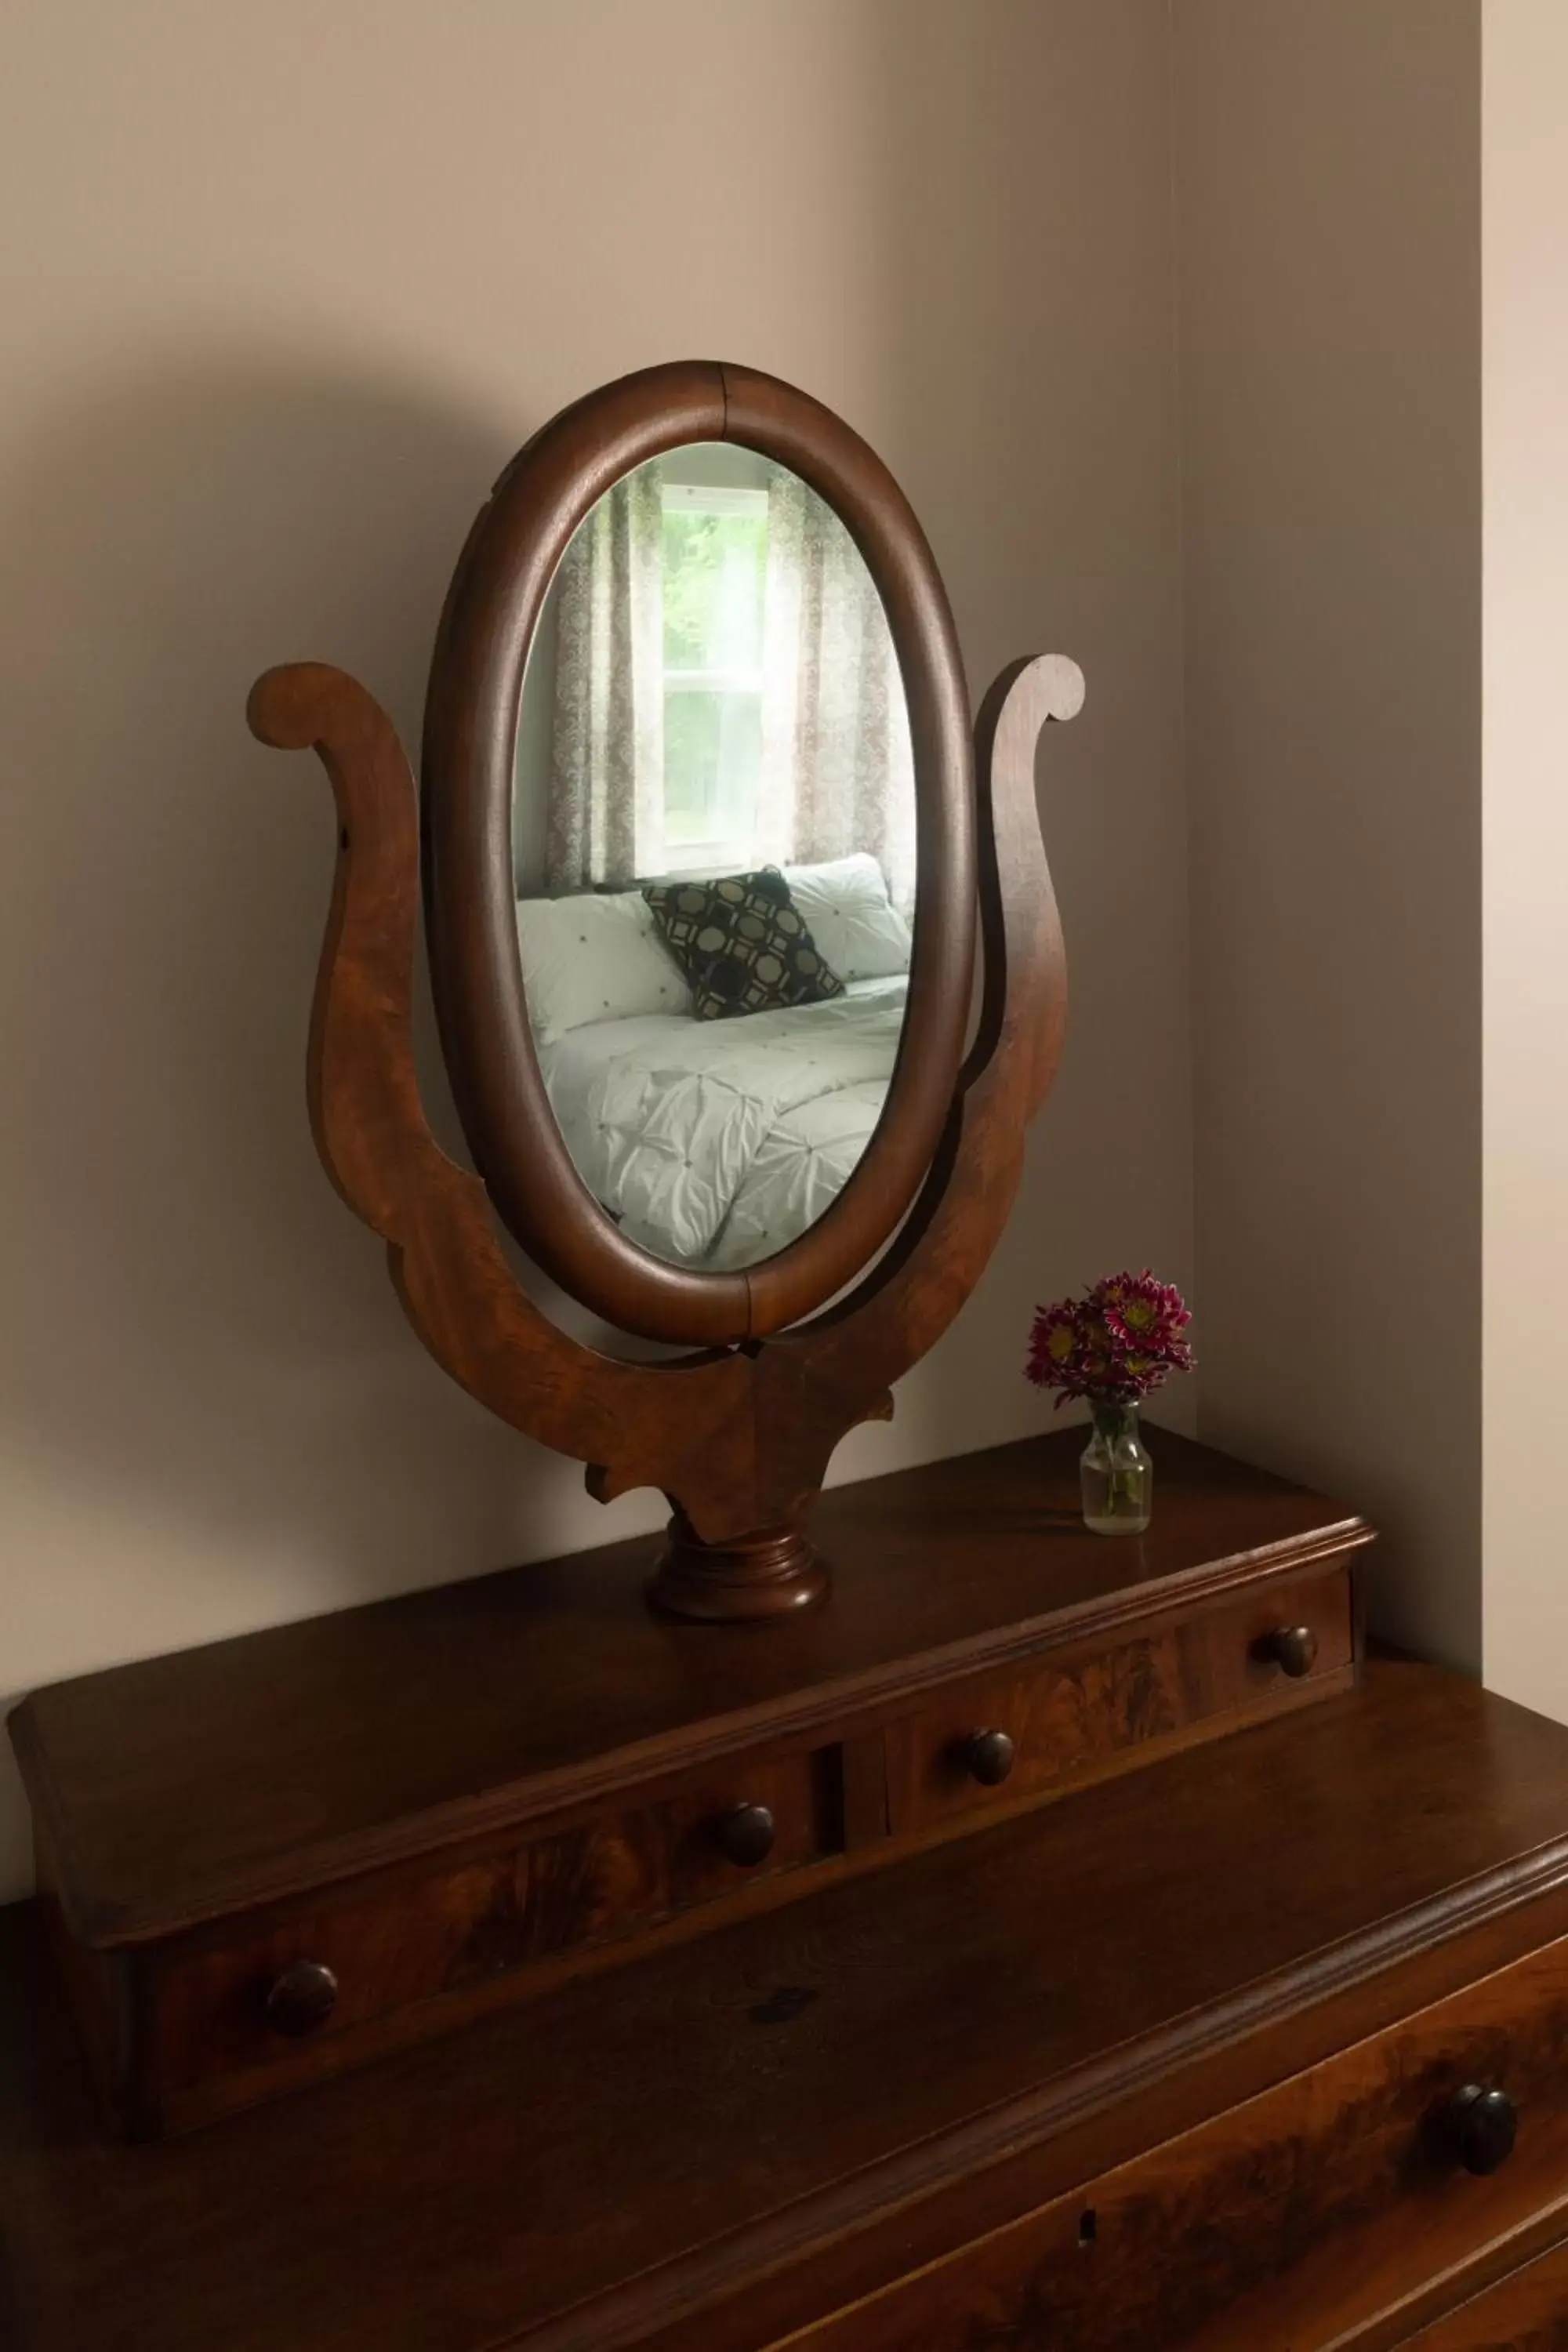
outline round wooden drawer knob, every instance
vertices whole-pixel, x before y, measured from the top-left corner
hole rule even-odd
[[[741,1868],[753,1868],[766,1859],[773,1850],[776,1836],[775,1818],[770,1808],[761,1803],[741,1803],[721,1816],[717,1824],[717,1838],[721,1850],[731,1863]]]
[[[1015,1742],[1009,1735],[998,1729],[984,1728],[973,1732],[963,1744],[963,1756],[966,1769],[973,1780],[987,1787],[998,1786],[1007,1779],[1013,1769],[1016,1757]]]
[[[1454,2094],[1442,2116],[1443,2135],[1452,2153],[1464,2168],[1474,2175],[1484,2176],[1496,2172],[1513,2152],[1517,2130],[1517,2113],[1512,2101],[1503,2090],[1468,2084]]]
[[[323,2023],[335,2006],[339,1983],[333,1972],[324,1965],[301,1960],[288,1967],[271,1986],[265,2004],[268,2021],[276,2030],[291,2036],[304,2036]]]
[[[1262,1647],[1264,1655],[1290,1678],[1302,1678],[1311,1671],[1318,1656],[1319,1643],[1315,1632],[1306,1624],[1279,1627],[1267,1636]]]

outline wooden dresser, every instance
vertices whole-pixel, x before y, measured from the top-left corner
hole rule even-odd
[[[787,2344],[823,2352],[1295,2352],[1411,2344],[1434,2352],[1568,2343],[1568,1732],[1428,1666],[1358,1660],[1355,1580],[1371,1531],[1353,1514],[1162,1433],[1156,1525],[1143,1539],[1090,1538],[1071,1510],[1077,1432],[827,1494],[815,1523],[835,1584],[821,1612],[743,1633],[660,1623],[637,1598],[648,1547],[626,1544],[41,1692],[14,1725],[39,1822],[45,1895],[0,1923],[0,2306],[8,2352],[760,2352]]]
[[[1352,1570],[1373,1531],[1321,1498],[1163,1435],[1160,1518],[1142,1540],[1090,1538],[1077,1509],[1078,1433],[1068,1433],[847,1488],[824,1497],[815,1523],[836,1578],[829,1603],[786,1622],[733,1630],[669,1622],[642,1598],[652,1547],[641,1539],[61,1685],[34,1695],[10,1721],[37,1821],[40,1886],[64,1976],[109,2116],[131,2137],[183,2127],[432,2035],[575,1972],[815,1891],[1115,1771],[1349,1686],[1356,1641]]]

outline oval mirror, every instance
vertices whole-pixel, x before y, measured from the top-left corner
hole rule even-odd
[[[512,829],[522,977],[543,1087],[579,1177],[624,1236],[669,1264],[727,1273],[773,1256],[816,1225],[860,1161],[885,1107],[903,1024],[912,950],[916,821],[909,717],[886,612],[863,557],[833,508],[791,469],[743,447],[697,442],[646,461],[604,492],[574,534],[547,593],[528,657],[517,741]]]
[[[811,1314],[859,1271],[898,1225],[932,1160],[951,1098],[967,1017],[974,898],[968,712],[946,602],[920,529],[879,460],[827,411],[773,380],[698,363],[624,379],[568,411],[521,453],[474,530],[453,585],[433,668],[425,769],[432,966],[453,1087],[479,1171],[511,1231],[568,1291],[620,1327],[662,1340],[731,1343]]]

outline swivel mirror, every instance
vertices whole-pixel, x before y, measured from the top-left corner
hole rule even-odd
[[[1024,1129],[1053,1075],[1064,1006],[1060,942],[1033,801],[1034,749],[1042,721],[1077,711],[1083,680],[1062,656],[1013,664],[983,705],[974,742],[952,617],[925,537],[886,467],[843,422],[790,385],[725,363],[678,362],[605,386],[547,425],[509,467],[467,539],[438,631],[426,707],[421,855],[407,765],[378,706],[342,673],[305,664],[266,674],[252,695],[251,725],[266,741],[320,749],[339,798],[342,841],[310,1044],[317,1143],[342,1193],[390,1243],[395,1281],[416,1328],[444,1367],[513,1425],[587,1462],[595,1494],[658,1486],[674,1512],[649,1591],[660,1608],[720,1621],[776,1616],[822,1597],[828,1579],[809,1538],[809,1507],[844,1430],[892,1410],[890,1388],[962,1307],[1002,1228],[1018,1177]],[[416,896],[422,879],[442,1044],[474,1168],[462,1169],[435,1144],[419,1102],[407,1032]],[[614,1328],[687,1352],[635,1361],[567,1335],[533,1300],[506,1260],[497,1218],[556,1284]],[[971,1023],[976,920],[982,940],[982,1003]]]

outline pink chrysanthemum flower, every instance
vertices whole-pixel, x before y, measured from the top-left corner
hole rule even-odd
[[[1127,1345],[1157,1349],[1177,1334],[1191,1318],[1175,1286],[1160,1283],[1147,1268],[1141,1273],[1121,1275],[1097,1286],[1091,1295],[1113,1333]]]
[[[1077,1309],[1065,1300],[1053,1307],[1037,1310],[1031,1334],[1026,1377],[1041,1387],[1062,1387],[1081,1352],[1081,1335]]]
[[[1154,1391],[1170,1372],[1193,1368],[1192,1348],[1182,1335],[1192,1318],[1176,1286],[1161,1283],[1146,1269],[1106,1276],[1078,1300],[1065,1299],[1037,1311],[1025,1370],[1037,1385],[1058,1391],[1058,1404],[1079,1398],[1100,1403],[1133,1403]]]

